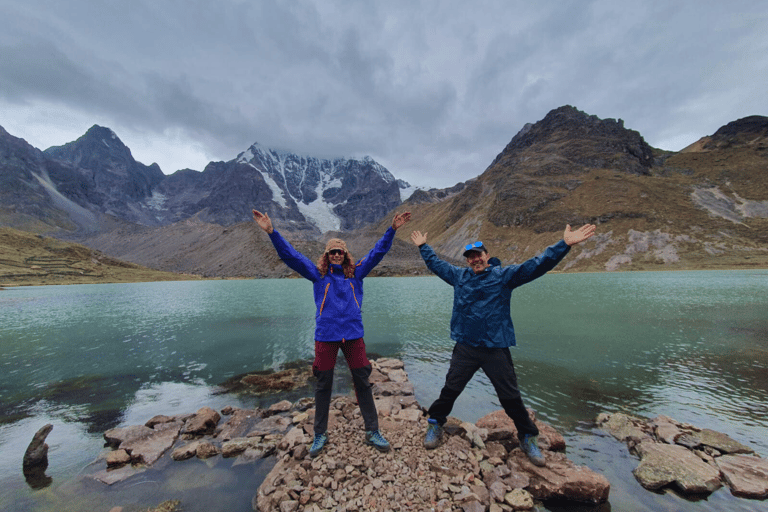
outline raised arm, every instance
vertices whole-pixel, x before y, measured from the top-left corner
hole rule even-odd
[[[269,217],[266,213],[262,213],[254,209],[253,212],[254,220],[268,235],[280,259],[290,268],[309,280],[314,282],[321,277],[314,263],[305,256],[299,252],[275,230]]]
[[[567,225],[563,235],[563,240],[549,247],[542,253],[519,265],[504,267],[503,272],[509,286],[516,287],[529,282],[540,277],[554,268],[567,254],[572,246],[581,243],[594,235],[596,229],[595,225],[587,224],[576,230],[572,230],[570,225]]]
[[[418,248],[423,259],[428,268],[436,275],[449,284],[453,286],[457,280],[457,277],[463,269],[450,264],[439,258],[431,247],[427,243],[427,232],[422,234],[420,231],[413,231],[411,234],[411,239]]]
[[[405,212],[394,216],[391,226],[370,251],[367,256],[358,261],[357,268],[355,273],[358,278],[362,279],[382,260],[391,247],[396,230],[410,220],[411,212]]]

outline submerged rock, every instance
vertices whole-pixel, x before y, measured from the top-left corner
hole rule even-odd
[[[285,370],[275,371],[266,370],[235,376],[221,385],[226,392],[246,393],[259,395],[284,391],[290,391],[309,386],[309,381],[312,377],[311,362],[303,361],[294,361],[287,364]]]
[[[105,439],[112,444],[119,440],[118,449],[127,452],[132,463],[151,465],[159,459],[175,442],[183,425],[180,421],[168,423],[161,423],[152,428],[143,426],[120,429],[113,429],[104,434]]]
[[[734,496],[759,499],[768,498],[768,463],[759,457],[742,455],[753,453],[752,449],[734,440],[725,434],[708,429],[700,429],[665,416],[649,419],[638,418],[621,413],[609,414],[603,413],[598,416],[597,423],[618,439],[626,443],[630,451],[640,457],[640,462],[633,472],[636,479],[647,489],[655,490],[672,485],[685,495],[706,495],[726,484]]]

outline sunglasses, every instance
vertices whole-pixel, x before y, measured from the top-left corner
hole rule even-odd
[[[465,245],[465,250],[471,250],[476,249],[483,246],[483,243],[480,241],[478,241],[473,243]]]
[[[333,249],[328,252],[329,255],[334,255],[334,256],[338,255],[342,255],[342,256],[346,253],[342,250],[338,249]]]

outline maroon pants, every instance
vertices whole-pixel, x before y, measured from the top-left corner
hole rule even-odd
[[[316,434],[326,433],[332,391],[333,375],[339,349],[342,350],[351,372],[356,395],[366,431],[378,430],[378,417],[369,380],[372,368],[365,351],[365,346],[363,338],[341,342],[325,342],[315,341],[315,359],[313,365],[313,373],[317,379],[315,394],[315,415],[314,430]]]

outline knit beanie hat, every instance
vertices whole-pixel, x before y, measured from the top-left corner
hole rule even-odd
[[[327,243],[325,249],[325,253],[327,253],[333,249],[340,249],[347,253],[348,251],[346,244],[343,240],[336,238],[331,238]]]

